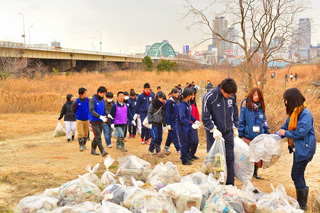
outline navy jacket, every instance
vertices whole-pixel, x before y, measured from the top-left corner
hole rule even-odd
[[[147,115],[147,112],[151,102],[153,100],[154,96],[150,93],[150,95],[148,96],[143,93],[139,95],[138,98],[136,108],[136,112],[135,110],[134,114],[140,114],[140,115],[142,114]]]
[[[136,112],[137,106],[137,98],[132,99],[130,96],[129,101],[129,105],[130,103],[129,107],[131,112],[134,113]]]
[[[315,155],[316,145],[316,140],[314,127],[313,122],[313,117],[309,109],[306,108],[299,114],[298,118],[297,129],[292,131],[288,131],[288,126],[290,121],[290,117],[288,117],[286,121],[282,127],[280,128],[286,130],[285,134],[285,138],[286,137],[290,139],[293,139],[295,144],[295,161],[297,162],[307,160],[312,160],[314,153]]]
[[[246,104],[246,100],[245,98],[242,102],[241,106],[239,123],[239,127],[238,131],[239,133],[239,137],[244,137],[251,140],[255,138],[257,136],[261,134],[270,134],[268,125],[266,120],[266,116],[261,106],[257,111],[253,110],[249,110]],[[259,126],[259,128],[260,132],[253,132],[253,127],[255,126]]]
[[[178,103],[173,100],[173,98],[171,98],[167,101],[166,106],[165,121],[167,125],[171,125],[171,126],[176,124],[177,120],[178,112]]]
[[[177,124],[182,125],[187,127],[191,127],[193,123],[191,121],[195,122],[196,120],[197,119],[193,117],[191,113],[191,107],[189,103],[188,104],[185,100],[181,100],[183,101],[178,105],[178,109]]]
[[[217,87],[211,90],[203,96],[202,113],[202,121],[206,130],[210,131],[216,127],[221,133],[225,133],[231,130],[235,127],[238,128],[239,124],[238,123],[238,109],[236,99],[236,95],[233,94],[230,98],[225,98],[220,90],[220,84]]]

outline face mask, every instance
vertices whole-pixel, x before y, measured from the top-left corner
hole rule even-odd
[[[124,99],[127,100],[129,99],[129,96],[125,96]]]
[[[112,102],[113,99],[107,99],[107,102],[110,102],[108,103]]]

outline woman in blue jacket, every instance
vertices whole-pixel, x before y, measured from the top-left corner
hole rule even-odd
[[[262,91],[258,88],[252,88],[246,98],[242,101],[240,113],[239,126],[239,130],[238,128],[239,135],[243,140],[245,142],[249,145],[252,140],[257,136],[261,134],[270,134],[266,119],[265,111],[265,107],[263,95]],[[258,175],[258,168],[262,168],[262,161],[255,164],[254,175],[255,179],[262,179]]]
[[[279,131],[280,135],[288,138],[289,147],[289,152],[294,153],[293,158],[293,164],[291,174],[292,179],[295,185],[297,197],[301,210],[307,210],[307,200],[308,196],[309,188],[306,184],[304,174],[307,165],[312,159],[316,149],[316,140],[314,128],[313,123],[313,117],[311,113],[308,109],[305,103],[305,98],[297,88],[292,88],[285,91],[283,96],[285,105],[286,107],[286,111],[289,116],[284,124]]]

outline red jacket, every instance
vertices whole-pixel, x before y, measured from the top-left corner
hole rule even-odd
[[[192,110],[191,113],[199,122],[200,120],[200,116],[197,106],[194,104],[192,104],[191,106]]]

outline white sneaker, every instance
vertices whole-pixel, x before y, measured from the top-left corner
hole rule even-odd
[[[112,145],[111,144],[106,147],[111,148],[112,148]]]

